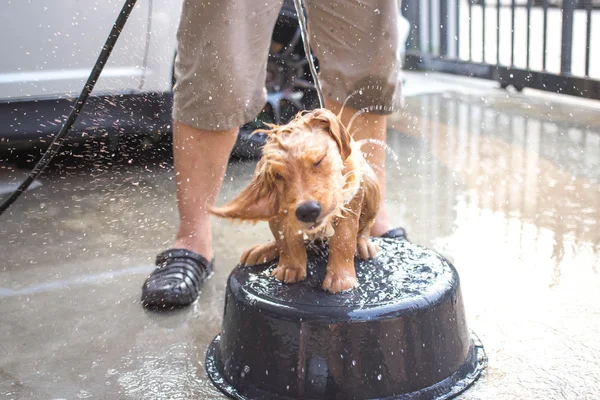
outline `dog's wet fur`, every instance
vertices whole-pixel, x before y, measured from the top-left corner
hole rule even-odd
[[[380,189],[375,174],[364,158],[358,143],[354,142],[347,129],[333,112],[323,108],[300,113],[290,122],[282,126],[269,125],[269,130],[261,130],[269,136],[251,183],[227,205],[211,208],[211,212],[217,216],[255,222],[268,221],[275,240],[253,247],[244,252],[241,258],[241,265],[252,265],[272,261],[279,256],[278,265],[272,274],[279,280],[290,283],[305,279],[307,259],[304,238],[314,239],[328,237],[329,253],[326,275],[322,285],[323,289],[334,293],[355,288],[357,284],[354,262],[355,254],[361,259],[373,258],[379,249],[370,241],[369,234],[379,207]]]

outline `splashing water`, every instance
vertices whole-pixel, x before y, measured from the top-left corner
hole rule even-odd
[[[359,95],[363,95],[364,91],[373,89],[376,90],[381,91],[384,89],[380,86],[372,86],[374,87],[368,86],[363,86],[349,94],[344,101],[342,105],[342,107],[340,113],[344,110],[346,106],[348,101],[358,94]]]
[[[402,172],[400,161],[399,157],[395,151],[384,141],[376,139],[364,139],[356,142],[361,148],[365,143],[376,145],[382,147],[386,152],[390,156],[394,162],[395,166],[398,171]],[[380,167],[371,165],[378,169],[384,169]]]
[[[384,141],[375,139],[364,139],[357,142],[360,147],[367,143],[376,145],[382,147],[394,162],[395,169],[402,173],[402,171],[397,153]],[[351,118],[346,128],[350,131],[352,125],[355,119],[364,113],[376,111],[385,111],[391,113],[399,112],[401,110],[392,106],[386,106],[378,104],[374,104],[363,108],[357,111]],[[347,104],[355,95],[362,95],[367,90],[383,91],[383,87],[379,86],[369,86],[364,86],[354,91],[347,96],[342,105],[339,115],[341,115]],[[376,169],[381,172],[385,168],[381,166],[371,165]]]
[[[349,131],[355,119],[361,115],[366,112],[381,111],[385,111],[391,113],[398,111],[399,110],[395,108],[382,105],[370,105],[359,110],[353,115],[349,122],[347,126],[347,128]]]
[[[374,104],[363,108],[357,111],[351,118],[347,126],[347,128],[349,131],[355,119],[361,115],[366,112],[377,111],[384,111],[392,113],[400,111],[394,107],[385,106],[377,104]],[[347,102],[357,95],[363,95],[365,90],[373,90],[381,92],[383,91],[383,87],[379,86],[375,86],[367,85],[368,86],[363,86],[349,94],[344,101],[341,108],[339,115],[341,115],[347,104]],[[395,101],[391,102],[395,105]]]
[[[323,303],[354,307],[356,312],[375,304],[383,305],[392,303],[415,296],[422,296],[431,291],[435,292],[440,288],[441,277],[448,277],[452,272],[450,264],[436,253],[416,245],[391,239],[373,238],[373,242],[377,244],[381,251],[375,259],[366,261],[355,260],[355,266],[360,285],[357,289],[332,296],[320,290],[307,290],[308,287],[319,288],[324,278],[329,251],[326,242],[307,243],[307,280],[291,285],[285,284],[272,277],[272,272],[276,265],[276,261],[251,269],[242,269],[239,271],[247,276],[247,295],[250,303],[266,298],[270,298],[286,304],[318,304]]]

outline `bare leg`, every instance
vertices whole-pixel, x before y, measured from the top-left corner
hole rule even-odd
[[[213,258],[212,237],[208,207],[214,204],[224,177],[229,157],[237,136],[237,128],[227,131],[204,131],[183,124],[179,122],[174,122],[173,146],[177,191],[177,200],[180,219],[180,223],[174,247],[188,249],[200,254],[209,260]]]
[[[381,146],[366,143],[362,148],[368,162],[380,178],[379,184],[381,189],[381,199],[379,211],[370,232],[372,236],[379,236],[387,232],[392,228],[387,208],[385,204],[386,184],[385,164],[386,156],[385,149]],[[386,142],[386,131],[387,117],[382,115],[368,113],[364,113],[356,118],[352,124],[351,131],[355,140],[374,139]],[[325,98],[326,107],[337,114],[343,105],[331,99]],[[341,119],[346,125],[357,110],[345,106]]]

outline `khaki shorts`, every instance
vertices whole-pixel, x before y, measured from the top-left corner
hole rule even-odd
[[[266,68],[272,34],[283,0],[184,0],[178,35],[177,57],[175,64],[174,119],[187,125],[206,130],[228,130],[253,120],[266,104],[267,93],[265,88]],[[400,99],[400,83],[399,74],[401,65],[400,20],[399,0],[305,0],[308,15],[311,46],[320,64],[320,79],[325,96],[343,103],[349,94],[359,90],[361,94],[354,95],[347,104],[356,109],[375,105],[390,109],[398,106]],[[380,114],[390,113],[379,109]]]

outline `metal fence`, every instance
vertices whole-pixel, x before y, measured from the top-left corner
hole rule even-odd
[[[504,88],[511,85],[520,90],[526,87],[600,100],[600,22],[592,23],[600,20],[600,0],[403,0],[403,13],[411,25],[406,54],[404,68],[410,70],[430,70],[495,80]]]

